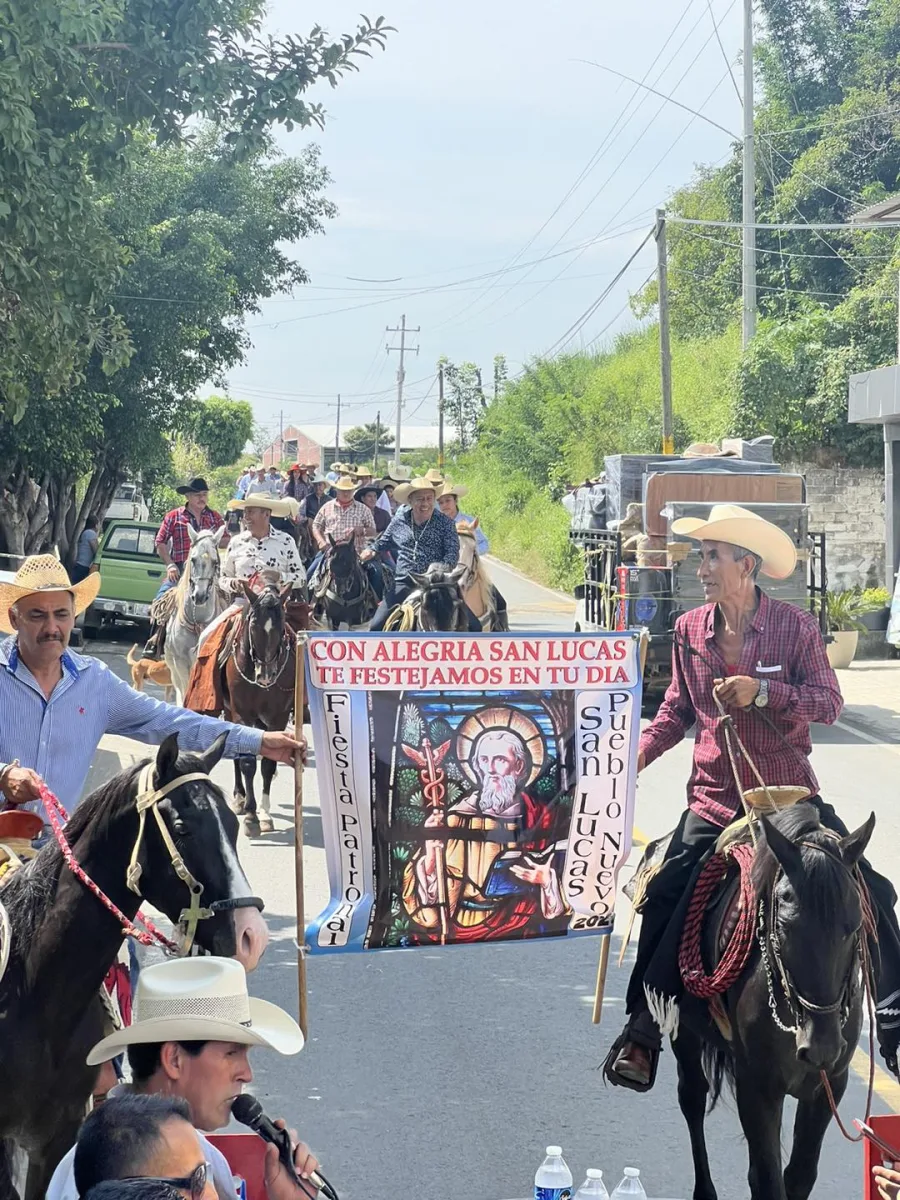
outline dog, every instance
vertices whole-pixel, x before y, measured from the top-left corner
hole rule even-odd
[[[138,649],[138,644],[134,644],[125,658],[131,669],[132,685],[136,691],[143,691],[146,679],[164,688],[164,699],[166,703],[174,703],[175,697],[175,690],[167,663],[163,661],[135,657],[135,653]]]

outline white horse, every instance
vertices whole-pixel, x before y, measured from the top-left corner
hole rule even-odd
[[[498,609],[495,589],[478,553],[475,532],[478,526],[478,518],[470,523],[462,521],[456,524],[460,547],[459,563],[465,570],[460,580],[460,587],[466,604],[480,621],[484,632],[506,631],[509,627],[505,614]]]
[[[202,631],[224,608],[225,602],[218,585],[220,571],[219,546],[225,531],[224,525],[214,532],[209,530],[196,531],[192,526],[187,526],[191,542],[191,550],[175,592],[174,609],[167,623],[164,656],[176,689],[178,703],[183,704],[192,667],[196,658],[199,638]]]

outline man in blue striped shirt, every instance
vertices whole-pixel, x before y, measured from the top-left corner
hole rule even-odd
[[[70,811],[78,802],[98,743],[104,734],[115,733],[154,745],[176,732],[182,750],[203,751],[221,734],[227,734],[225,753],[228,757],[260,754],[276,761],[293,762],[295,751],[305,755],[305,742],[282,732],[265,732],[209,718],[136,692],[97,659],[73,653],[67,648],[76,616],[88,606],[99,590],[100,575],[95,572],[74,586],[61,563],[50,555],[28,557],[10,584],[0,584],[0,631],[15,635],[0,642],[0,809],[4,800],[40,812],[39,787],[42,780]]]

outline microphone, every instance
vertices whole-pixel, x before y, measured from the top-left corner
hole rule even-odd
[[[278,1150],[280,1160],[291,1178],[309,1195],[311,1194],[303,1181],[299,1177],[295,1167],[289,1131],[285,1129],[279,1129],[269,1117],[265,1114],[259,1101],[252,1094],[244,1093],[236,1098],[232,1106],[232,1114],[237,1121],[249,1127],[267,1142],[275,1145]],[[317,1172],[311,1172],[309,1182],[323,1193],[327,1200],[338,1200],[337,1194],[325,1177]]]

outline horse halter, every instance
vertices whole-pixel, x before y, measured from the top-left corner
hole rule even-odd
[[[147,810],[151,810],[175,872],[191,893],[189,907],[182,910],[177,923],[182,936],[181,955],[190,954],[199,922],[223,912],[228,912],[245,907],[256,907],[261,913],[265,908],[261,898],[252,896],[215,901],[203,908],[199,902],[205,888],[190,872],[178,850],[166,823],[158,807],[159,801],[180,786],[193,781],[213,782],[206,772],[192,772],[181,775],[158,789],[152,786],[155,765],[152,761],[143,767],[138,779],[138,793],[136,804],[139,820],[139,827],[126,875],[127,887],[135,893],[141,895],[140,882],[142,871],[139,856],[145,831]]]

